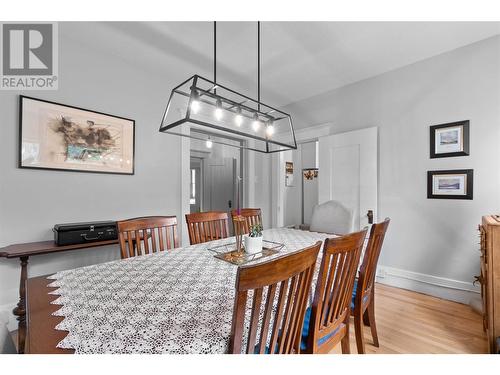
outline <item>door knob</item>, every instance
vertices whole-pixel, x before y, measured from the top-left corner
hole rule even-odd
[[[229,199],[228,204],[229,208],[232,208],[232,201],[230,200]]]
[[[368,219],[368,223],[371,224],[373,224],[373,210],[368,210],[367,215]]]

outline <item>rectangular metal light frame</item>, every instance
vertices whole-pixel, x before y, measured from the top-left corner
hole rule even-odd
[[[238,146],[215,140],[212,142],[263,153],[272,153],[297,149],[295,134],[293,127],[291,116],[287,113],[258,101],[229,88],[198,75],[193,75],[174,88],[171,92],[166,109],[164,113],[159,131],[165,133],[202,140],[206,140],[181,131],[177,131],[183,124],[188,123],[198,125],[197,130],[204,128],[210,129],[216,131],[215,135],[223,137],[226,134],[232,134],[237,136],[243,140],[253,140],[265,143],[265,149],[261,149],[252,147],[245,142],[241,142],[242,146]],[[289,129],[286,129],[288,137],[291,142],[288,143],[280,139],[280,134],[283,139],[284,132],[278,132],[273,135],[273,138],[260,136],[247,132],[240,131],[233,126],[222,126],[216,123],[204,121],[194,118],[191,112],[192,90],[196,90],[199,93],[200,101],[216,108],[216,105],[209,100],[219,100],[229,106],[223,109],[238,115],[238,108],[242,109],[248,114],[241,113],[243,117],[251,119],[248,113],[257,113],[260,118],[270,120],[276,122],[282,120],[288,121]],[[167,117],[172,105],[172,100],[175,94],[189,98],[187,104],[185,115],[181,115],[181,118],[170,123],[166,123]],[[217,89],[221,89],[244,100],[238,101],[218,94]],[[191,81],[193,81],[188,92],[180,89]],[[199,83],[207,84],[210,88],[202,88]],[[210,99],[201,99],[204,97]],[[265,107],[265,111],[261,110]]]

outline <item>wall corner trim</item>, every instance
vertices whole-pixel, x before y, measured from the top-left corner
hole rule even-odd
[[[465,304],[469,304],[470,300],[480,292],[479,286],[475,286],[470,282],[466,282],[432,275],[424,274],[402,269],[380,265],[377,270],[376,281],[379,283],[400,288],[405,289]]]

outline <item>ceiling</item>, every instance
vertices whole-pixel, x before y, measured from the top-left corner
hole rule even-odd
[[[273,106],[282,106],[437,55],[492,36],[500,34],[500,22],[262,22],[261,27],[262,101]],[[174,81],[165,83],[170,88],[196,73],[213,79],[213,24],[209,22],[105,22],[101,23],[59,23],[60,37],[78,39],[92,47],[115,55],[146,70],[155,72],[167,70]],[[241,22],[217,22],[217,82],[256,98],[257,50],[257,23]]]

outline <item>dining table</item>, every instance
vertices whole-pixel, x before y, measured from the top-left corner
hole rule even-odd
[[[26,286],[27,300],[27,333],[25,353],[82,354],[129,353],[174,354],[227,354],[230,339],[236,280],[238,266],[215,257],[212,249],[221,245],[234,243],[235,237],[177,248],[171,250],[62,271],[48,276],[42,276],[28,279]],[[334,235],[288,228],[271,228],[263,231],[264,240],[279,243],[284,245],[277,254],[257,259],[247,264],[255,264],[298,251]],[[317,276],[321,259],[322,249],[317,261],[315,272]]]

